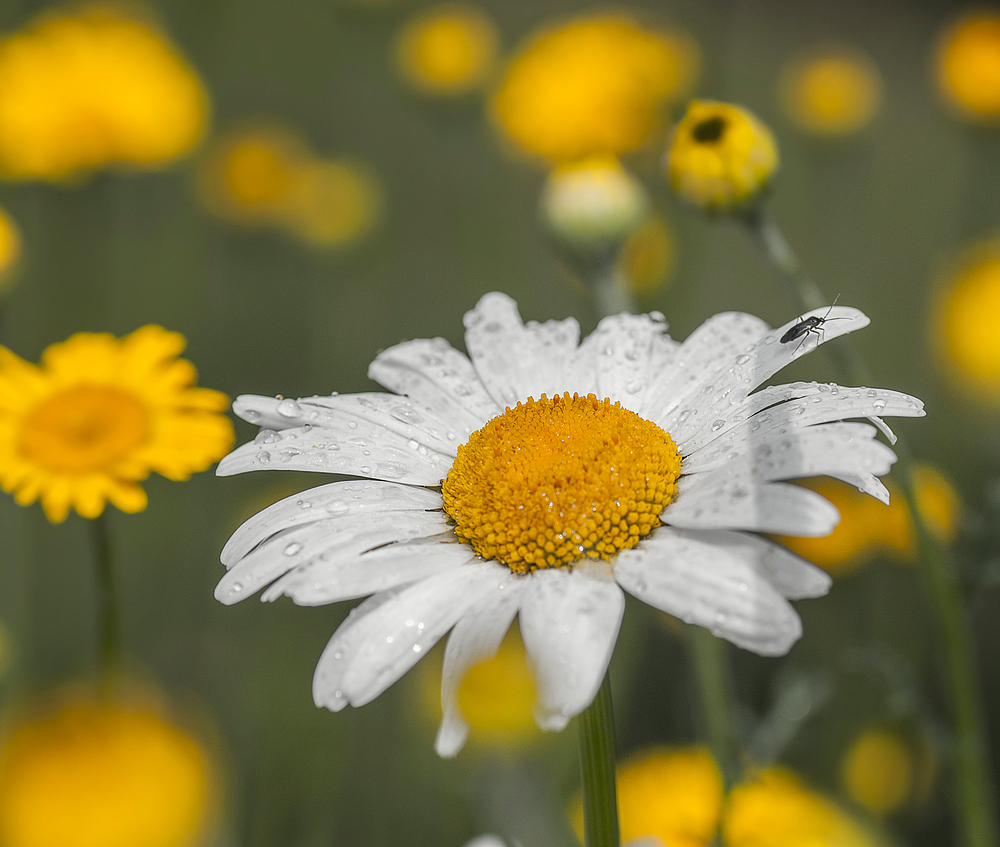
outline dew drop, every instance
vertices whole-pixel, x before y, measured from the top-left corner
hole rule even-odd
[[[303,548],[302,544],[298,542],[293,542],[284,547],[283,554],[286,556],[293,556],[300,552]]]
[[[295,417],[301,414],[302,410],[298,403],[294,400],[289,398],[283,400],[277,405],[276,410],[279,414],[285,417]]]
[[[346,513],[349,509],[348,504],[342,501],[336,501],[329,504],[326,508],[327,513],[331,515],[337,515]]]
[[[390,409],[390,415],[401,422],[409,424],[418,424],[422,422],[422,417],[412,409],[404,406],[398,406]]]
[[[258,433],[254,440],[254,444],[270,444],[280,441],[282,437],[278,432],[271,430],[264,429]]]
[[[408,473],[408,468],[403,464],[391,462],[382,462],[377,465],[377,472],[379,476],[388,479],[398,479],[404,476]],[[362,472],[367,472],[363,467]]]
[[[886,401],[880,398],[873,401],[872,406],[876,412],[880,412],[884,409],[886,405]]]
[[[247,421],[251,423],[255,422],[261,418],[261,413],[256,410],[250,409],[246,410],[242,413],[242,417]]]
[[[243,589],[243,585],[239,582],[235,582],[231,587],[231,593],[236,594],[241,593]]]
[[[719,419],[712,423],[711,429],[713,432],[717,432],[725,426],[726,423],[724,419]]]
[[[257,453],[255,458],[258,463],[265,464],[269,463],[271,459],[271,455],[268,451],[262,450]]]
[[[371,467],[367,465],[364,465],[359,468],[359,472],[366,475],[371,473]]]
[[[312,508],[312,504],[311,501],[305,500],[301,500],[296,503],[300,509],[307,510]]]
[[[745,364],[749,361],[751,357],[747,354],[743,354],[738,356],[735,361],[737,365],[741,365]]]

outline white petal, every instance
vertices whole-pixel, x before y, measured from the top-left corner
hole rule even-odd
[[[465,355],[451,347],[443,338],[431,339],[419,339],[401,343],[380,353],[369,367],[368,376],[398,394],[402,394],[427,407],[441,420],[449,422],[462,436],[462,440],[502,411],[486,391],[471,363]]]
[[[658,370],[663,366],[664,352],[668,347],[660,342],[664,337],[666,326],[661,316],[621,314],[604,318],[593,333],[586,338],[579,351],[580,358],[596,370],[596,393],[599,399],[608,398],[635,412],[641,408],[653,378],[659,374],[650,372],[655,350],[657,354],[655,364]]]
[[[710,461],[684,460],[683,470],[693,478],[685,484],[693,487],[696,476],[700,484],[710,484],[719,478],[765,481],[773,481],[820,476],[829,476],[849,482],[887,503],[888,493],[876,477],[888,473],[896,459],[893,450],[874,438],[876,430],[868,425],[853,423],[834,423],[786,430],[770,430],[764,437],[752,439],[745,444],[741,453],[734,452]]]
[[[782,483],[757,483],[747,477],[700,479],[700,474],[680,479],[677,498],[659,515],[663,522],[675,527],[736,529],[801,536],[821,536],[830,534],[839,521],[839,513],[831,503],[815,492],[800,486]]]
[[[530,397],[537,399],[544,393],[550,396],[570,389],[565,380],[565,364],[575,352],[579,336],[579,327],[575,319],[523,324],[514,301],[504,294],[493,292],[482,297],[474,309],[464,316],[466,346],[473,364],[487,390],[500,407],[511,406]]]
[[[348,662],[355,654],[361,643],[370,638],[378,636],[382,621],[373,613],[403,592],[406,587],[400,587],[372,596],[352,609],[330,639],[320,658],[314,673],[312,689],[314,702],[317,707],[324,707],[336,712],[341,710],[348,705],[348,700],[340,686],[342,676]]]
[[[231,567],[220,581],[215,592],[216,599],[228,605],[239,602],[282,575],[333,551],[359,553],[380,545],[440,533],[445,523],[441,512],[401,512],[333,518],[294,528],[278,534],[254,549]]]
[[[429,451],[423,454],[409,446],[408,439],[371,422],[349,419],[335,419],[322,426],[302,427],[281,431],[263,430],[253,442],[241,446],[224,458],[217,467],[216,475],[227,476],[252,470],[273,469],[315,471],[358,476],[417,485],[438,485],[450,469],[451,459],[439,453]]]
[[[711,406],[708,415],[693,416],[669,429],[683,455],[688,456],[707,448],[714,455],[721,451],[729,452],[734,444],[776,428],[805,426],[853,418],[869,417],[875,413],[888,416],[919,417],[924,415],[923,404],[917,399],[902,393],[885,389],[856,388],[814,383],[796,383],[766,388],[733,406],[718,410]]]
[[[672,422],[690,406],[694,397],[706,393],[704,389],[720,379],[719,375],[732,366],[735,359],[740,358],[761,338],[770,331],[767,323],[752,315],[735,312],[717,314],[704,323],[682,342],[675,355],[669,370],[649,394],[644,405],[645,416],[672,432],[670,428],[659,422],[666,420]]]
[[[435,749],[443,758],[452,758],[459,752],[467,739],[469,728],[459,708],[457,695],[462,679],[470,668],[495,656],[518,611],[521,598],[530,578],[517,578],[513,576],[503,582],[503,589],[490,594],[473,607],[457,622],[448,639],[443,663],[441,696],[443,716],[435,742]]]
[[[289,597],[298,605],[313,606],[362,597],[398,586],[415,582],[443,570],[468,564],[478,559],[471,547],[458,541],[452,532],[422,538],[393,542],[375,548],[359,543],[338,547],[290,572],[270,586],[261,599],[271,601],[283,595]]]
[[[371,480],[346,480],[317,487],[290,496],[271,505],[247,520],[234,532],[221,553],[220,559],[228,568],[260,543],[276,533],[296,526],[330,518],[393,511],[427,511],[441,508],[443,503],[440,493],[425,488]]]
[[[603,680],[616,640],[624,608],[624,597],[614,581],[595,579],[578,569],[568,573],[553,568],[533,572],[523,600],[519,621],[527,656],[533,670],[538,691],[536,721],[541,729],[550,731],[563,729],[570,718],[582,711],[594,698]]]
[[[714,634],[761,655],[783,655],[801,635],[801,623],[795,611],[754,565],[752,547],[729,543],[729,535],[660,528],[635,548],[619,553],[615,561],[615,577],[624,588],[639,599],[686,622],[706,627]]]
[[[481,562],[475,564],[448,569],[410,586],[370,614],[379,622],[371,636],[357,644],[344,668],[339,687],[352,705],[357,706],[370,702],[404,674],[475,604],[484,596],[496,590],[501,581],[510,578],[510,570],[493,563]]]

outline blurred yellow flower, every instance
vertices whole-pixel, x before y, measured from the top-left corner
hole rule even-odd
[[[914,786],[915,761],[910,749],[897,734],[881,730],[867,730],[855,739],[844,757],[841,766],[841,780],[845,793],[856,802],[878,815],[884,815],[900,807],[909,797]]]
[[[380,219],[383,201],[382,184],[373,170],[360,162],[348,159],[326,159],[315,157],[301,137],[277,124],[261,122],[233,129],[214,141],[203,161],[199,181],[201,199],[210,211],[228,220],[248,225],[265,225],[283,228],[310,245],[320,247],[336,247],[358,240],[371,231]]]
[[[148,24],[122,13],[116,6],[95,5],[78,10],[42,14],[23,30],[0,41],[0,171],[9,178],[63,180],[98,167],[117,165],[154,169],[190,152],[203,135],[209,112],[208,96],[194,70],[162,34]]]
[[[644,837],[658,837],[666,847],[704,847],[710,843],[718,825],[723,802],[723,783],[721,775],[710,753],[702,747],[682,749],[657,747],[645,750],[627,760],[619,766],[617,788],[622,844]],[[578,797],[571,811],[574,829],[583,844],[583,816],[582,801]]]
[[[846,135],[859,131],[872,120],[880,107],[883,86],[879,71],[870,58],[853,48],[844,46],[827,46],[809,50],[793,58],[782,72],[780,84],[781,99],[788,115],[802,130],[821,135]]]
[[[965,119],[982,122],[993,122],[1000,118],[1000,14],[994,11],[982,11],[967,15],[945,31],[939,39],[935,57],[935,71],[938,88],[948,105]]]
[[[134,513],[146,508],[147,497],[139,482],[155,471],[172,480],[184,480],[193,472],[203,470],[227,452],[233,442],[233,426],[223,413],[229,402],[223,393],[193,386],[197,374],[191,362],[177,358],[185,345],[184,337],[151,324],[119,340],[108,334],[79,333],[44,350],[40,368],[0,346],[0,485],[23,506],[40,499],[50,521],[61,522],[72,507],[85,518],[97,518],[108,500],[124,512]]]
[[[236,128],[215,139],[203,160],[200,175],[200,186],[202,198],[208,208],[219,216],[241,223],[273,223],[287,214],[292,205],[301,168],[312,158],[303,141],[292,132],[276,125],[261,123]]]
[[[641,296],[652,294],[666,284],[676,265],[678,252],[677,239],[667,220],[663,216],[656,215],[649,218],[626,240],[619,258],[619,268],[632,291]]]
[[[582,17],[532,33],[510,62],[492,102],[492,116],[497,127],[525,153],[553,161],[577,159],[596,154],[619,154],[639,148],[648,141],[660,124],[662,104],[684,95],[697,75],[698,50],[692,39],[684,33],[646,30],[626,16]]]
[[[380,220],[383,203],[383,193],[380,180],[373,170],[360,162],[348,159],[319,159],[307,163],[298,171],[292,201],[287,213],[286,224],[292,232],[305,242],[320,247],[335,247],[359,240],[370,232]]]
[[[399,69],[405,80],[415,88],[427,94],[445,96],[465,93],[483,84],[493,69],[498,51],[499,39],[494,23],[480,8],[467,4],[446,4],[425,10],[411,18],[402,28],[397,39],[396,56]]]
[[[470,743],[500,748],[518,747],[539,740],[540,735],[534,721],[533,708],[536,697],[535,685],[518,628],[514,626],[508,632],[495,656],[469,668],[459,685],[457,703],[461,718],[471,731]],[[441,719],[441,664],[426,663],[422,679],[421,694],[426,713],[436,722]]]
[[[796,776],[787,770],[775,767],[764,770],[754,779],[749,780],[731,790],[723,815],[722,830],[726,847],[789,847],[793,845],[832,847],[873,847],[879,842],[833,802],[806,788]]]
[[[693,101],[674,131],[666,154],[666,168],[672,188],[680,197],[704,210],[721,212],[740,211],[751,206],[767,187],[779,164],[778,150],[770,130],[747,110],[733,105],[711,101]]]
[[[974,399],[1000,404],[1000,333],[996,332],[995,319],[1000,309],[1000,240],[994,240],[971,248],[958,262],[958,269],[939,296],[939,302],[933,310],[935,317],[933,328],[935,346],[949,376]]]
[[[841,514],[841,521],[829,536],[810,538],[775,536],[777,540],[794,552],[835,576],[842,576],[856,569],[875,554],[884,553],[904,562],[914,562],[917,553],[915,533],[908,507],[899,489],[890,481],[885,482],[891,498],[888,505],[858,491],[855,487],[836,480],[823,478],[805,481],[805,485],[833,503]],[[931,531],[948,544],[957,534],[962,505],[956,490],[942,474],[930,466],[918,465],[914,471],[918,505]]]
[[[20,257],[22,241],[19,229],[14,221],[4,210],[0,208],[0,293],[6,291],[10,286],[12,278],[12,272],[16,266]]]
[[[614,156],[596,156],[570,163],[557,164],[551,171],[542,192],[539,212],[545,225],[559,240],[573,247],[588,248],[614,245],[638,228],[647,214],[649,202],[643,185],[629,173]]]
[[[62,706],[58,711],[21,723],[4,740],[0,753],[0,843],[5,847],[194,847],[205,842],[214,800],[211,767],[206,751],[189,735],[147,707],[118,702],[95,703],[77,699]]]

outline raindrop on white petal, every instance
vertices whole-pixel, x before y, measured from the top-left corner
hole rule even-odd
[[[271,455],[268,451],[262,450],[257,453],[255,458],[258,463],[265,464],[269,463],[271,459]]]
[[[283,400],[277,405],[276,410],[279,414],[285,417],[295,417],[301,414],[302,410],[298,403],[294,400],[289,398]]]
[[[258,433],[254,440],[254,444],[268,444],[280,441],[282,437],[278,432],[271,430],[264,429]]]
[[[250,409],[251,410],[246,410],[242,413],[242,417],[247,421],[253,423],[261,418],[261,413],[258,411]]]
[[[293,542],[284,547],[283,554],[287,556],[293,556],[300,552],[303,548],[302,544],[298,542]]]
[[[884,409],[886,405],[886,401],[880,398],[873,401],[872,405],[875,411],[880,412]]]
[[[358,424],[354,421],[348,421],[347,426],[351,429],[357,429]]]
[[[711,428],[713,432],[717,432],[724,427],[726,423],[725,420],[719,419],[713,423]]]

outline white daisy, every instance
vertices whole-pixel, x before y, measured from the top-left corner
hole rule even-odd
[[[558,730],[591,702],[603,679],[617,636],[627,591],[647,603],[761,655],[784,655],[801,633],[801,622],[788,600],[823,595],[830,585],[827,574],[755,533],[819,536],[831,533],[840,515],[821,495],[781,480],[828,474],[887,502],[889,493],[876,477],[888,472],[895,457],[869,424],[843,421],[865,416],[892,438],[880,415],[923,416],[922,403],[899,392],[803,382],[757,389],[785,365],[824,342],[870,323],[862,312],[843,306],[811,313],[829,321],[791,344],[780,340],[797,321],[775,329],[748,313],[724,313],[711,318],[681,344],[670,338],[661,314],[609,316],[581,343],[575,319],[524,324],[511,298],[492,292],[465,316],[467,357],[440,338],[405,342],[378,354],[368,374],[392,392],[286,399],[244,395],[233,404],[237,415],[263,428],[255,439],[221,461],[219,475],[280,467],[366,477],[324,485],[270,506],[238,528],[221,554],[227,569],[215,597],[230,605],[265,587],[264,601],[287,595],[300,605],[317,605],[368,596],[339,627],[319,660],[313,683],[314,702],[335,711],[371,701],[407,671],[449,630],[442,682],[443,719],[435,745],[442,756],[456,755],[469,732],[456,703],[458,685],[467,668],[494,655],[516,615],[538,688],[536,719],[542,729]]]

